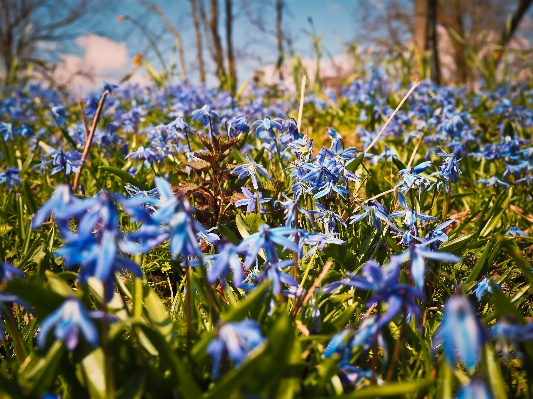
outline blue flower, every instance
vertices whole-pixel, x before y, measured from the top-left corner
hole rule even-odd
[[[256,134],[258,137],[260,133],[264,131],[268,133],[269,138],[275,139],[276,135],[275,131],[273,129],[275,128],[279,131],[283,130],[281,124],[273,120],[271,120],[267,117],[262,120],[258,120],[256,121],[251,125],[256,126]]]
[[[263,270],[255,277],[255,282],[246,288],[250,289],[265,280],[269,280],[272,284],[272,293],[275,295],[279,295],[281,292],[281,283],[285,284],[296,289],[300,288],[296,280],[288,274],[281,271],[281,270],[293,265],[297,262],[287,260],[276,263],[267,262],[264,266]]]
[[[510,185],[500,180],[496,177],[495,176],[490,178],[477,180],[475,183],[478,184],[483,184],[489,187],[499,186],[505,189],[509,188]]]
[[[276,200],[275,204],[279,203],[285,211],[285,226],[289,227],[292,226],[295,221],[295,217],[297,213],[304,215],[308,220],[312,227],[314,225],[313,221],[309,212],[299,206],[297,199],[292,200],[283,193],[282,194],[286,201],[282,201]]]
[[[318,203],[316,203],[317,210],[312,210],[308,212],[316,215],[316,221],[322,223],[326,233],[335,233],[336,231],[337,223],[339,223],[346,227],[345,223],[341,216],[337,214],[332,211],[326,209],[325,207]]]
[[[487,387],[483,382],[474,380],[469,383],[461,388],[457,395],[456,399],[492,399],[493,397],[490,392],[490,391]]]
[[[119,86],[114,84],[110,83],[104,81],[104,85],[103,90],[106,91],[106,90],[109,91],[110,94],[113,93],[114,90],[119,88]]]
[[[9,141],[14,139],[13,129],[13,125],[9,123],[1,122],[0,123],[0,132],[2,135],[5,142]]]
[[[512,237],[521,236],[526,237],[527,235],[527,233],[515,226],[511,226],[507,231],[505,234],[505,236],[514,236]]]
[[[239,116],[228,120],[226,123],[227,133],[230,138],[237,136],[241,133],[247,134],[249,132],[250,128],[248,124],[248,119],[243,116]]]
[[[192,112],[192,120],[202,120],[204,126],[208,126],[209,125],[211,120],[213,119],[218,121],[219,117],[217,113],[212,110],[211,110],[210,106],[206,104],[203,107]]]
[[[217,379],[219,375],[220,364],[225,353],[233,363],[237,367],[245,361],[253,350],[265,343],[265,339],[261,333],[260,327],[256,321],[252,320],[245,320],[238,322],[230,322],[225,324],[219,328],[214,339],[209,344],[207,348],[207,352],[213,360],[213,366],[212,370],[213,378]]]
[[[37,343],[40,348],[44,348],[45,344],[46,338],[51,329],[55,326],[54,332],[55,338],[65,343],[68,349],[72,351],[78,345],[80,330],[87,342],[94,346],[98,345],[99,339],[97,330],[90,318],[90,313],[87,312],[80,301],[71,297],[66,300],[62,305],[45,319],[41,322],[40,331],[37,337]]]
[[[82,154],[77,151],[63,151],[62,146],[58,149],[50,152],[44,155],[44,158],[53,158],[49,161],[44,161],[40,164],[41,170],[45,169],[47,163],[51,162],[55,166],[52,170],[52,175],[53,175],[61,171],[63,171],[66,176],[72,173],[80,173],[80,168],[83,163],[82,159],[81,161]]]
[[[24,275],[23,271],[15,267],[10,264],[4,262],[0,262],[0,286],[2,286],[4,282],[12,280],[14,275],[18,276],[19,278],[24,279]]]
[[[460,295],[453,295],[444,306],[444,318],[434,338],[434,347],[442,343],[446,357],[451,364],[454,364],[457,358],[462,361],[467,368],[472,369],[476,366],[481,347],[487,339],[487,333],[476,317],[473,307],[466,298]]]
[[[11,306],[12,308],[13,303],[17,303],[22,306],[31,313],[33,313],[32,309],[26,302],[14,295],[9,294],[5,293],[5,294],[0,291],[0,337],[4,337],[3,323],[3,319],[2,314],[6,311],[11,311]],[[3,304],[8,304],[8,307],[7,307]]]
[[[0,172],[0,184],[6,184],[6,185],[8,189],[9,190],[13,189],[17,184],[21,184],[22,181],[19,176],[19,169],[17,168],[12,167],[8,167],[2,172]]]
[[[425,237],[426,242],[429,242],[429,246],[431,250],[436,251],[438,246],[438,242],[448,242],[448,237],[444,230],[456,220],[451,219],[438,225],[438,226],[433,229],[428,231]]]
[[[272,178],[269,175],[265,168],[261,165],[257,163],[246,154],[246,156],[248,163],[237,166],[232,172],[232,174],[237,175],[239,180],[245,177],[250,176],[252,180],[252,184],[255,190],[258,190],[258,173],[265,177],[270,181],[273,182]]]
[[[53,116],[57,119],[58,123],[62,123],[66,120],[67,116],[63,106],[52,106],[51,109]]]
[[[421,173],[426,171],[432,166],[432,162],[428,161],[421,163],[414,167],[400,170],[398,173],[401,179],[397,186],[401,191],[406,192],[417,186],[419,194],[422,189],[430,186],[430,181],[424,177],[419,175]]]
[[[429,259],[437,261],[441,261],[453,263],[457,263],[461,261],[461,258],[449,253],[433,251],[425,247],[429,242],[422,244],[417,244],[411,243],[406,251],[399,255],[393,255],[391,258],[391,263],[396,263],[400,264],[408,260],[410,261],[411,271],[414,282],[418,288],[422,288],[424,285],[424,281],[426,266],[425,259]],[[434,238],[435,241],[438,238]]]
[[[368,205],[363,205],[361,206],[364,212],[360,214],[352,215],[350,218],[350,224],[357,223],[368,217],[368,223],[372,225],[379,231],[381,231],[381,225],[380,220],[384,221],[388,225],[395,231],[400,231],[394,224],[387,213],[384,205],[375,200],[371,200]]]
[[[414,209],[409,206],[407,201],[404,195],[400,192],[398,192],[398,198],[400,207],[404,209],[403,211],[396,212],[389,215],[389,217],[393,219],[397,218],[404,217],[404,224],[410,227],[414,226],[419,219],[421,222],[432,221],[438,221],[438,219],[432,216],[424,214],[417,213]]]
[[[279,259],[276,247],[276,244],[286,248],[294,252],[299,252],[299,247],[292,241],[285,237],[294,233],[298,230],[288,227],[282,227],[270,228],[268,224],[264,224],[259,227],[258,232],[249,236],[238,245],[237,250],[240,253],[246,253],[245,264],[245,268],[248,269],[255,261],[258,254],[261,249],[265,250],[267,259],[272,263],[277,263]]]
[[[257,196],[250,192],[244,185],[241,189],[246,198],[236,201],[235,204],[236,207],[243,206],[247,206],[247,212],[254,213],[257,208],[257,197],[259,197],[260,211],[261,215],[262,214],[266,213],[262,205],[261,204],[268,202],[272,199],[270,198],[263,198],[261,192],[257,191]]]
[[[217,279],[220,279],[222,285],[226,281],[222,278],[226,275],[229,275],[230,271],[233,272],[233,282],[236,287],[242,287],[243,273],[242,263],[235,246],[230,243],[225,243],[216,255],[209,255],[205,257],[206,261],[211,260],[211,265],[207,270],[208,279],[211,284],[215,283]]]
[[[493,285],[491,285],[491,281],[493,283],[495,287],[500,288],[498,284],[491,279],[484,276],[481,281],[477,284],[473,291],[475,294],[478,301],[482,301],[481,300],[483,296],[487,291],[491,293],[493,292]]]
[[[533,341],[533,322],[525,325],[511,324],[506,321],[501,321],[496,324],[490,329],[490,334],[492,338],[515,344],[523,343],[524,342]]]

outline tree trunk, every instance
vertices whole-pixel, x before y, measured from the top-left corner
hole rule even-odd
[[[227,77],[230,83],[231,93],[234,94],[237,86],[237,79],[236,66],[233,48],[232,32],[233,24],[232,4],[232,0],[225,0],[226,24],[226,34],[227,46],[226,50],[227,54],[228,72]]]
[[[436,27],[437,23],[437,6],[438,0],[428,0],[428,15],[427,22],[428,26],[427,35],[427,47],[431,52],[431,59],[430,63],[431,79],[435,84],[440,85],[440,70]]]
[[[278,74],[281,81],[284,79],[282,69],[281,69],[284,61],[283,42],[282,20],[283,10],[283,0],[276,0],[276,30],[277,42],[278,58],[276,64],[276,70]]]
[[[500,40],[499,47],[494,54],[494,60],[496,65],[500,61],[503,53],[503,49],[507,46],[511,39],[514,35],[522,19],[533,2],[533,0],[519,0],[518,8],[513,15],[511,21],[510,25],[505,27]]]
[[[414,0],[415,22],[415,45],[422,57],[427,49],[427,42],[428,20],[428,0]]]
[[[452,35],[450,35],[451,44],[452,44],[454,52],[455,76],[455,83],[467,83],[469,73],[469,69],[465,59],[465,48],[462,42]],[[459,36],[463,38],[465,37],[463,25],[462,11],[461,7],[460,0],[455,0],[454,4],[455,10],[455,14],[453,17],[448,14],[439,5],[437,8],[437,18],[439,23],[446,28],[455,31]]]
[[[214,51],[214,60],[216,68],[216,73],[219,78],[221,83],[225,82],[226,76],[223,60],[223,52],[221,40],[218,30],[218,0],[210,0],[210,17],[209,24],[211,32],[212,39]]]
[[[198,17],[198,12],[197,7],[196,0],[190,0],[191,6],[191,10],[193,19],[193,23],[195,31],[196,44],[197,48],[197,55],[199,75],[201,83],[205,83],[206,79],[205,68],[203,56],[203,49],[199,18]]]

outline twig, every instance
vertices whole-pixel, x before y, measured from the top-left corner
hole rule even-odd
[[[307,290],[305,295],[301,301],[301,302],[297,304],[293,311],[293,316],[298,315],[300,311],[305,305],[308,301],[314,292],[318,287],[333,264],[332,260],[328,260],[325,265],[322,271],[311,287]]]
[[[106,90],[102,93],[102,97],[99,102],[98,107],[95,114],[91,128],[81,159],[80,171],[75,175],[73,187],[75,191],[78,186],[79,180],[85,161],[88,157],[88,155],[94,136],[96,129],[101,113],[106,98],[110,91]]]
[[[422,134],[419,140],[415,146],[411,155],[409,162],[407,166],[407,168],[408,170],[411,166],[415,156],[418,148],[422,141],[424,136],[424,134]]]
[[[80,92],[79,101],[78,99],[81,114],[82,122],[83,120],[84,136],[86,142],[87,142],[89,135],[88,128],[85,116],[84,110],[81,93],[81,89],[80,88]]]
[[[386,129],[394,117],[398,112],[404,103],[411,94],[418,86],[420,83],[417,79],[417,82],[416,80],[411,88],[403,98],[395,110],[392,114],[388,119],[378,134],[375,138],[371,143],[364,151],[366,153],[376,144],[380,137]]]
[[[297,124],[298,132],[300,132],[302,116],[303,116],[304,99],[307,76],[304,74],[302,78],[301,89],[300,98],[300,102],[298,114]]]

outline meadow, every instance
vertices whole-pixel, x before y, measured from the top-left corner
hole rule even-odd
[[[309,91],[300,97],[282,86],[242,88],[234,97],[225,91],[184,83],[154,87],[104,84],[102,90],[79,98],[35,83],[4,90],[0,102],[0,390],[4,398],[368,398],[533,398],[532,249],[533,195],[533,88],[528,81],[474,89],[437,86],[427,81],[400,84],[381,70],[369,68],[365,74],[335,90]]]

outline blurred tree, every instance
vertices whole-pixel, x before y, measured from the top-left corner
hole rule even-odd
[[[195,36],[197,52],[197,57],[199,73],[201,83],[205,83],[206,79],[205,68],[203,56],[203,45],[198,12],[198,8],[196,0],[190,0],[193,23],[195,32]]]
[[[99,2],[88,0],[0,0],[0,71],[4,85],[11,85],[23,74],[29,76],[35,71],[50,78],[53,65],[46,56],[47,51],[51,51],[57,43],[77,37],[79,34],[72,29],[88,12],[90,8]]]
[[[186,65],[183,45],[183,41],[181,35],[178,30],[174,27],[165,14],[161,8],[157,5],[144,0],[139,1],[144,7],[158,15],[161,19],[165,25],[168,31],[175,37],[176,41],[176,48],[178,52],[180,61],[180,66],[182,73],[183,79],[187,79],[187,69]]]
[[[472,84],[480,77],[495,78],[498,64],[519,28],[533,0],[515,0],[511,1],[493,0],[411,0],[412,8],[409,12],[408,0],[383,0],[378,6],[358,8],[357,16],[361,22],[364,41],[374,44],[378,42],[389,48],[395,47],[405,52],[413,42],[422,62],[421,72],[424,77],[425,69],[424,65],[428,65],[431,77],[435,82],[437,74],[442,70],[441,79],[448,82]],[[376,30],[374,26],[383,26],[388,35],[381,30]],[[436,24],[432,27],[431,16],[435,16]]]

